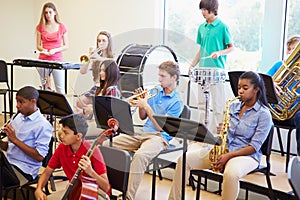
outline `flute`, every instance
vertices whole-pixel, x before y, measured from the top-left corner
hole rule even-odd
[[[6,137],[6,133],[4,132],[4,128],[14,120],[16,116],[21,112],[17,111],[17,113],[5,123],[4,124],[0,129],[0,140]]]

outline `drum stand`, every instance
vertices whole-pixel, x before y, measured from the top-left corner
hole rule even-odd
[[[205,84],[204,80],[202,85],[201,83],[200,86],[204,88],[205,102],[205,116],[204,123],[206,127],[208,125],[209,109],[209,85],[207,84]]]

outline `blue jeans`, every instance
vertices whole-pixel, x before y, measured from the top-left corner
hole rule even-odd
[[[282,125],[295,126],[296,128],[296,134],[297,150],[297,154],[300,155],[300,110],[298,110],[292,118],[288,120],[283,121],[273,120],[274,124],[277,125]]]

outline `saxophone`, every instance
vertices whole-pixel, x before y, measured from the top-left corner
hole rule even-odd
[[[211,162],[211,167],[214,172],[219,173],[220,173],[220,170],[217,170],[214,165],[220,155],[222,155],[226,153],[228,153],[227,142],[228,130],[230,123],[230,107],[231,103],[237,99],[239,99],[239,96],[238,96],[228,100],[227,99],[226,106],[223,116],[223,126],[219,136],[217,136],[221,139],[222,143],[219,145],[214,145],[214,147],[210,150],[209,157],[209,158]]]

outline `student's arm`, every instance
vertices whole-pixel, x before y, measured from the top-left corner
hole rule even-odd
[[[108,178],[106,173],[100,174],[102,175],[97,174],[95,170],[94,170],[92,166],[91,161],[88,156],[85,155],[84,154],[78,164],[79,167],[88,175],[96,180],[96,182],[100,189],[104,191],[104,192],[108,192],[109,188],[109,183]]]
[[[5,132],[7,136],[8,140],[14,144],[26,154],[32,158],[38,161],[38,162],[42,162],[44,158],[44,157],[40,155],[36,148],[31,147],[27,145],[20,140],[16,137],[15,131],[11,124],[8,124],[5,128]]]
[[[234,48],[233,44],[228,44],[228,47],[225,49],[219,51],[213,52],[210,56],[211,58],[215,58],[215,59],[223,55],[227,55],[228,54],[234,50]]]
[[[195,67],[198,63],[200,59],[200,49],[195,56],[194,60],[192,62],[189,67],[188,74],[190,74],[190,72],[191,68]]]
[[[36,189],[34,194],[36,199],[37,200],[47,200],[46,195],[43,191],[43,189],[45,186],[54,170],[54,169],[51,168],[47,166],[43,173],[39,178]]]
[[[152,109],[148,103],[147,104],[147,99],[141,99],[140,97],[139,103],[140,107],[139,105],[139,115],[141,120],[143,120],[147,118],[148,117],[151,121],[158,131],[163,131],[163,129],[162,129],[154,118],[153,116],[155,115],[154,111]]]

